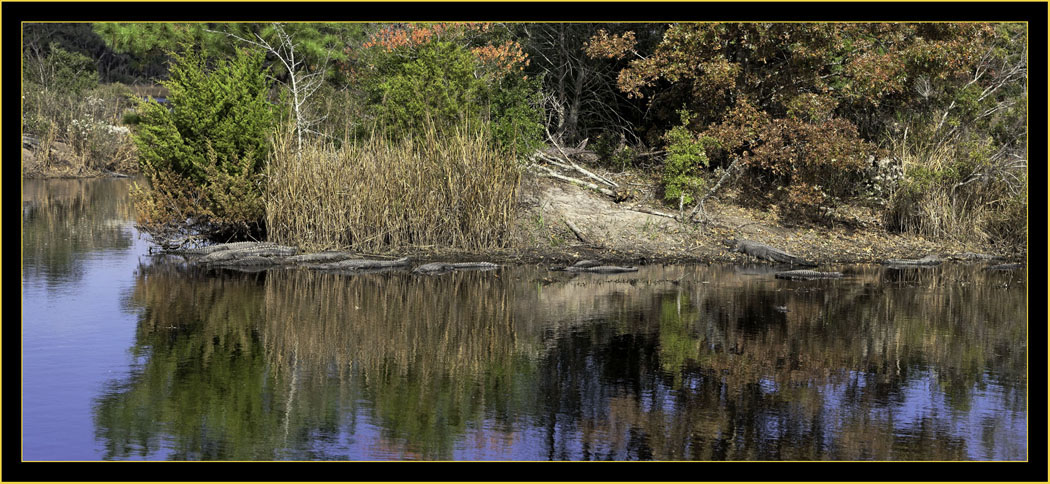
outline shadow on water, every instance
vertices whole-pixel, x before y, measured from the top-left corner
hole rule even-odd
[[[1026,305],[1023,274],[985,272],[971,266],[946,266],[908,274],[878,267],[852,267],[848,279],[837,281],[782,281],[727,266],[651,266],[629,276],[551,273],[540,267],[510,267],[491,272],[460,272],[431,277],[400,273],[346,275],[290,270],[243,274],[159,262],[142,264],[127,304],[140,311],[131,377],[112,383],[96,401],[96,431],[108,458],[239,459],[413,459],[618,460],[869,459],[886,460],[1025,459]]]

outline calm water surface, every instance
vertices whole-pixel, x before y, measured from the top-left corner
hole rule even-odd
[[[149,257],[147,240],[133,229],[127,180],[25,181],[23,199],[23,459],[28,460],[284,460],[377,460],[400,459],[457,460],[1026,460],[1027,312],[1024,272],[989,272],[965,263],[926,269],[893,270],[875,266],[841,266],[852,273],[845,281],[776,281],[769,266],[650,266],[629,275],[571,275],[532,265],[428,277],[401,272],[349,275],[290,270],[251,273],[193,268],[180,259]]]

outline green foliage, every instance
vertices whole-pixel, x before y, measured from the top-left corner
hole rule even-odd
[[[184,54],[172,53],[171,79],[163,83],[169,90],[170,109],[150,100],[140,104],[141,121],[135,134],[135,140],[140,150],[142,170],[155,181],[160,174],[171,173],[203,193],[198,216],[206,215],[212,221],[221,225],[239,225],[246,228],[262,219],[261,190],[257,177],[269,150],[269,137],[274,118],[272,107],[266,99],[270,88],[262,55],[244,50],[230,61],[216,61],[214,67],[209,67],[209,56],[191,51]]]
[[[711,138],[698,139],[687,127],[694,116],[683,109],[680,113],[682,124],[671,129],[665,134],[667,156],[664,161],[663,181],[664,185],[665,201],[676,203],[681,201],[685,204],[691,204],[704,188],[704,181],[701,177],[702,170],[708,167],[708,159],[704,146],[713,142]]]
[[[238,49],[248,45],[226,34],[231,34],[256,42],[257,36],[274,45],[280,44],[274,24],[264,23],[94,23],[94,31],[115,52],[129,54],[143,71],[155,71],[169,61],[168,53],[186,44],[195,45],[213,58],[234,58]],[[359,42],[364,35],[364,25],[351,23],[289,23],[281,26],[296,43],[296,52],[311,70],[318,69],[327,61],[333,64],[325,66],[332,77],[337,75],[336,63],[345,62],[348,56],[343,47],[352,42]],[[287,75],[280,63],[271,59],[274,74],[278,76]]]
[[[626,137],[622,131],[606,131],[597,135],[586,147],[593,150],[598,157],[599,162],[607,167],[621,172],[633,167],[639,162],[638,149],[628,145]]]
[[[411,47],[399,47],[388,50],[376,49],[371,60],[371,71],[364,81],[364,87],[369,94],[373,111],[381,126],[393,133],[418,135],[422,133],[423,121],[427,120],[442,129],[462,123],[491,123],[495,142],[505,150],[521,153],[537,146],[541,142],[542,126],[540,122],[538,81],[522,78],[515,73],[487,75],[477,75],[486,71],[486,67],[465,44],[449,40],[436,40]]]
[[[422,120],[428,118],[440,125],[448,125],[462,118],[478,120],[486,106],[481,102],[487,93],[485,83],[473,76],[475,66],[473,57],[468,50],[451,42],[440,41],[422,45],[411,58],[404,59],[395,54],[388,56],[376,64],[377,74],[374,84],[369,86],[377,115],[382,124],[400,132],[416,132]]]
[[[224,171],[230,173],[241,171],[239,161],[249,158],[260,160],[266,156],[273,117],[272,108],[266,98],[269,88],[262,62],[262,56],[244,51],[231,61],[219,61],[215,68],[208,69],[208,56],[197,53],[172,54],[171,79],[162,84],[169,89],[170,110],[151,99],[140,104],[141,121],[135,137],[142,154],[142,164],[158,170],[175,172],[198,184],[207,183],[206,169],[213,164],[207,150],[215,151],[215,163]],[[250,166],[250,171],[259,171],[260,165]]]
[[[541,112],[539,108],[542,98],[540,78],[527,79],[509,75],[495,86],[491,102],[493,116],[490,120],[493,138],[503,148],[514,153],[529,153],[542,145],[544,130],[541,120]]]
[[[60,47],[56,41],[49,44],[47,54],[43,56],[26,55],[23,65],[23,72],[24,80],[36,83],[45,89],[77,96],[88,90],[98,86],[98,72],[92,59],[81,53],[68,51]]]

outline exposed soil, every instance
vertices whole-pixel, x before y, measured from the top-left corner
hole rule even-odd
[[[644,208],[674,215],[678,209],[660,204],[646,187],[656,186],[653,182],[628,175],[614,176],[616,182],[632,188],[632,199],[617,203],[606,196],[586,188],[549,178],[528,175],[522,180],[519,215],[512,228],[512,246],[519,257],[567,261],[583,258],[595,258],[611,261],[646,262],[745,262],[747,255],[730,251],[726,241],[730,239],[747,239],[766,244],[819,263],[877,263],[890,259],[920,258],[932,254],[948,259],[957,258],[968,252],[993,255],[1009,259],[1023,258],[1024,254],[1004,254],[991,247],[947,241],[933,241],[915,235],[890,233],[882,228],[876,212],[862,207],[850,207],[842,211],[842,222],[830,227],[782,223],[776,213],[743,208],[738,205],[711,200],[704,206],[710,220],[705,224],[681,223],[671,218],[635,211],[630,208]],[[577,236],[565,221],[574,225],[584,239]]]

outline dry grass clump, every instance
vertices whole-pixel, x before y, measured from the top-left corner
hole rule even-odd
[[[460,126],[438,132],[433,126],[423,130],[423,135],[392,141],[382,136],[373,136],[367,141],[344,142],[338,149],[330,143],[316,142],[305,146],[297,155],[289,132],[277,137],[268,171],[266,206],[268,238],[278,243],[298,246],[305,250],[348,248],[363,251],[382,251],[394,248],[434,246],[473,250],[504,247],[521,171],[514,160],[494,149],[489,132]]]
[[[137,168],[135,161],[137,152],[128,127],[122,125],[123,116],[133,105],[127,87],[119,84],[102,85],[86,92],[81,96],[45,89],[35,84],[25,83],[23,89],[22,131],[32,147],[32,160],[23,160],[23,168],[27,175],[66,176],[81,176],[107,171],[134,172]]]
[[[886,216],[887,225],[895,230],[963,242],[988,243],[1010,249],[1023,249],[1027,240],[1027,164],[1025,159],[1004,149],[992,152],[987,147],[971,143],[960,143],[956,145],[941,145],[928,149],[910,146],[899,150],[903,176],[889,200]]]

